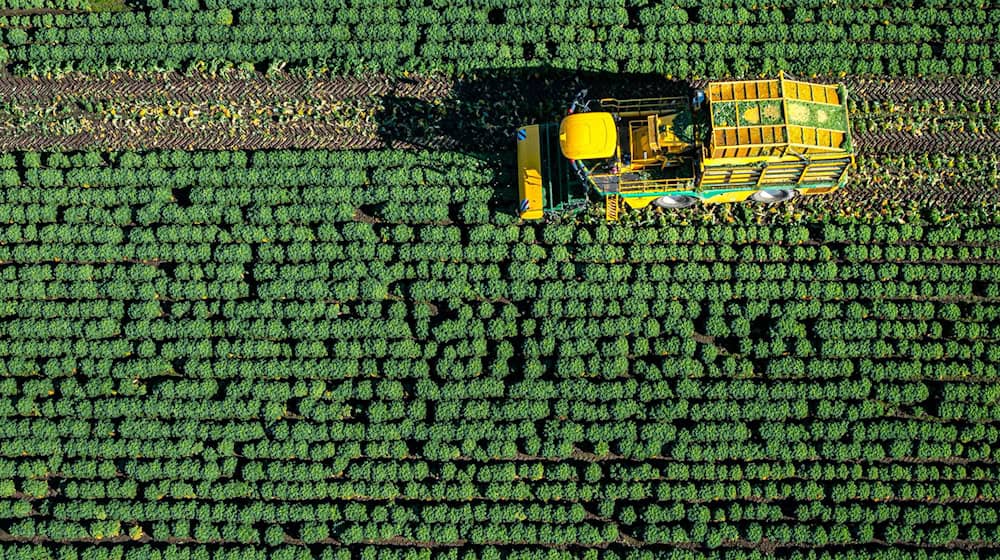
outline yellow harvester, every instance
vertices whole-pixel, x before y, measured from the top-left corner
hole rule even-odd
[[[738,202],[748,199],[764,203],[787,201],[797,195],[827,194],[846,184],[848,167],[854,163],[847,106],[847,92],[843,85],[812,84],[780,76],[775,79],[710,83],[705,90],[693,90],[690,96],[623,100],[602,98],[594,110],[581,94],[560,123],[523,126],[517,132],[520,217],[539,220],[548,211],[562,211],[586,206],[588,191],[604,198],[607,220],[617,220],[623,203],[636,210],[651,204],[665,208],[682,208],[698,203]]]

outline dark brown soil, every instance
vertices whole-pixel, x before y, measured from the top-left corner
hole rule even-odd
[[[983,154],[996,153],[1000,148],[1000,133],[990,131],[978,133],[966,132],[935,132],[919,134],[902,131],[886,131],[873,133],[855,133],[853,137],[855,147],[857,152],[864,155],[922,153],[969,154]]]
[[[414,98],[428,101],[448,95],[453,85],[451,80],[434,77],[394,78],[382,75],[374,75],[363,78],[343,77],[310,79],[284,74],[271,78],[263,74],[243,75],[231,73],[215,77],[208,75],[186,75],[175,73],[152,74],[125,72],[113,72],[103,76],[74,73],[58,78],[33,78],[6,76],[0,77],[0,91],[5,101],[44,101],[54,99],[80,98],[121,102],[126,100],[160,98],[187,101],[201,101],[223,99],[267,99],[271,98],[294,99],[303,98],[326,99],[340,99],[371,96],[394,96]]]

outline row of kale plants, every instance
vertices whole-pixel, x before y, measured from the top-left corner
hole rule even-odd
[[[122,68],[138,70],[172,70],[194,68],[263,70],[282,68],[334,74],[413,71],[455,74],[484,69],[518,69],[542,66],[567,70],[654,72],[682,77],[746,77],[783,70],[811,74],[872,74],[915,75],[945,74],[994,75],[998,11],[975,6],[882,6],[868,2],[823,6],[790,5],[760,9],[755,5],[691,6],[687,2],[632,4],[603,0],[583,5],[562,1],[550,6],[509,2],[458,6],[399,0],[371,9],[342,2],[300,2],[278,5],[213,2],[204,8],[193,2],[148,2],[143,10],[128,9],[107,11],[65,10],[0,16],[3,39],[0,62],[22,75],[68,71],[101,72]]]

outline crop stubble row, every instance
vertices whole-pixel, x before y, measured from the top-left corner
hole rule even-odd
[[[124,100],[160,94],[191,101],[252,96],[270,97],[277,96],[300,97],[304,96],[338,98],[392,95],[430,100],[447,96],[457,85],[487,81],[476,77],[460,80],[439,76],[410,76],[402,79],[377,73],[363,77],[340,76],[327,78],[308,78],[287,73],[265,74],[226,74],[219,76],[200,74],[111,72],[103,76],[75,73],[56,78],[4,76],[0,80],[0,87],[5,99],[38,100],[72,96]],[[903,102],[925,99],[956,101],[980,99],[1000,99],[1000,81],[986,79],[972,80],[956,77],[941,78],[861,77],[827,78],[805,78],[817,82],[844,83],[853,98],[861,100]],[[658,88],[680,87],[681,82],[666,82],[658,78],[627,76],[620,81],[633,85],[637,79],[645,93]],[[509,93],[524,91],[526,85],[538,85],[546,81],[536,74],[518,77],[503,77],[510,82]],[[615,82],[607,77],[595,78],[583,76],[581,82]],[[695,87],[704,87],[710,81],[702,79],[691,82]],[[558,96],[568,93],[561,90],[537,93]]]

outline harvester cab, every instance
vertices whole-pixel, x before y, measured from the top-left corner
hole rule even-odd
[[[636,209],[652,204],[664,208],[681,208],[701,202],[712,203],[751,200],[767,203],[782,202],[800,194],[830,193],[846,183],[846,171],[854,162],[847,111],[846,91],[843,86],[812,84],[791,80],[780,73],[778,79],[711,83],[706,90],[693,89],[688,96],[620,100],[612,98],[586,100],[586,89],[575,97],[561,122],[521,127],[517,133],[520,216],[525,219],[541,219],[546,213],[585,208],[591,193],[604,198],[606,219],[616,220],[624,205]]]

